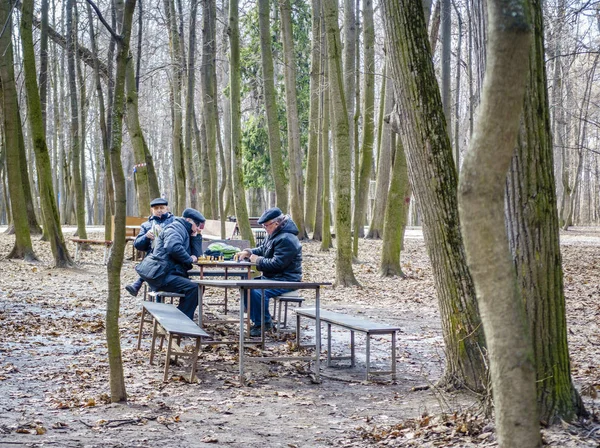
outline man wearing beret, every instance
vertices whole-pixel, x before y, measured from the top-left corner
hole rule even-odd
[[[204,228],[205,218],[200,212],[192,208],[188,208],[183,211],[182,217],[176,217],[172,223],[166,226],[155,240],[156,242],[153,252],[153,258],[161,260],[167,260],[166,266],[166,272],[162,273],[159,279],[146,279],[151,289],[156,290],[180,293],[186,295],[179,302],[178,308],[192,320],[198,304],[198,286],[188,278],[188,270],[192,269],[193,265],[197,260],[196,249],[202,245],[202,237],[200,231]]]
[[[238,259],[249,259],[257,264],[257,268],[263,273],[259,279],[285,281],[301,281],[302,275],[302,246],[297,236],[299,232],[298,228],[289,215],[284,215],[279,208],[275,207],[265,211],[258,221],[266,231],[268,236],[260,247],[252,249],[245,249],[237,254]],[[262,291],[257,289],[251,289],[251,296],[250,318],[254,324],[250,330],[250,336],[260,336],[262,319],[261,312],[261,303]],[[264,318],[265,330],[271,330],[272,322],[268,309],[269,299],[290,291],[289,289],[266,289],[265,294],[265,314]]]
[[[136,249],[140,251],[146,252],[147,255],[152,252],[155,238],[165,226],[173,222],[174,218],[173,214],[168,209],[168,200],[161,198],[156,198],[150,202],[150,206],[151,214],[146,222],[141,225],[140,230],[133,244]],[[136,297],[143,283],[143,278],[138,278],[135,282],[124,287],[131,295]]]

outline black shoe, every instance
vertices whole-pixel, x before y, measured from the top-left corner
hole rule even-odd
[[[260,337],[261,335],[261,325],[259,324],[257,325],[252,325],[250,329],[250,336],[253,337]],[[274,327],[272,321],[265,323],[264,330],[265,328],[265,332],[272,330]]]
[[[134,297],[137,297],[139,290],[140,289],[136,289],[133,285],[129,285],[125,286],[125,288],[128,293]]]

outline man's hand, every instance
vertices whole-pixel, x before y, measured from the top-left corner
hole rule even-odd
[[[145,235],[148,239],[153,240],[154,240],[155,237],[153,231],[151,230],[149,230]]]
[[[234,259],[237,261],[242,261],[247,258],[251,257],[251,252],[247,250],[244,250],[234,255]]]
[[[261,257],[257,255],[253,254],[250,257],[250,262],[254,263],[258,263],[257,262]]]
[[[197,261],[197,257],[195,255],[191,255],[192,261],[192,263],[196,263]]]

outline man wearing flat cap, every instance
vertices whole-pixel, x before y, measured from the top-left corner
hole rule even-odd
[[[198,286],[188,278],[188,270],[192,269],[193,265],[197,260],[196,249],[202,245],[201,231],[204,226],[205,217],[198,211],[189,207],[183,211],[182,217],[176,217],[173,222],[165,227],[157,238],[152,258],[163,261],[166,267],[166,272],[162,271],[159,279],[146,279],[151,289],[156,290],[181,293],[186,296],[179,301],[178,308],[192,320],[198,304]]]
[[[260,279],[286,281],[302,281],[302,246],[297,236],[299,232],[298,228],[289,215],[284,215],[279,208],[275,207],[265,211],[258,221],[266,231],[268,236],[260,247],[252,249],[245,249],[237,254],[238,259],[249,259],[257,264],[257,269],[263,272]],[[250,336],[260,336],[262,319],[261,312],[261,301],[262,291],[255,289],[251,289],[251,297],[250,318],[253,323],[250,332]],[[272,322],[268,309],[269,299],[290,291],[289,289],[266,289],[265,294],[265,311],[264,322],[266,330],[271,330]]]
[[[165,226],[173,222],[174,218],[173,214],[168,209],[168,201],[163,198],[156,198],[150,202],[150,206],[151,214],[146,222],[141,225],[137,236],[133,244],[136,249],[145,252],[147,256],[152,251],[154,244],[155,238]],[[135,282],[124,287],[131,295],[136,297],[143,283],[143,278],[138,278]]]

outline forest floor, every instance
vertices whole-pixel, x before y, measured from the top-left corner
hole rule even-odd
[[[313,383],[306,362],[248,363],[249,387],[238,386],[236,347],[204,348],[198,363],[198,381],[190,385],[183,377],[189,374],[189,364],[171,367],[169,383],[162,383],[162,365],[149,365],[149,331],[145,333],[141,351],[136,348],[141,299],[122,293],[120,327],[128,403],[109,404],[109,373],[104,329],[107,285],[100,246],[84,253],[77,269],[52,269],[49,244],[35,240],[34,248],[41,260],[38,264],[0,259],[0,447],[199,447],[208,446],[255,447],[316,447],[417,446],[496,447],[493,421],[484,417],[478,398],[468,394],[443,392],[434,387],[443,370],[444,352],[431,268],[419,229],[408,230],[402,264],[407,278],[380,279],[377,272],[381,241],[361,240],[359,262],[353,266],[361,287],[323,289],[321,307],[360,315],[398,326],[398,379],[394,382],[383,376],[376,382],[364,382],[364,339],[358,338],[356,368],[323,367],[322,384]],[[600,287],[600,228],[577,228],[561,234],[567,308],[568,334],[574,380],[592,417],[588,420],[543,429],[543,439],[551,447],[600,447]],[[335,251],[320,252],[317,242],[304,243],[304,280],[309,281],[333,281]],[[372,351],[377,365],[384,368],[389,359],[389,340],[376,340]],[[334,352],[347,351],[347,335],[334,327]],[[134,279],[133,261],[126,260],[122,273],[123,286]],[[1,233],[0,254],[4,258],[13,245],[13,237]],[[288,352],[292,344],[270,342],[267,353]],[[235,329],[207,325],[207,332],[222,333]],[[101,238],[99,227],[91,230],[91,238]],[[65,227],[65,236],[70,238],[74,229]]]

